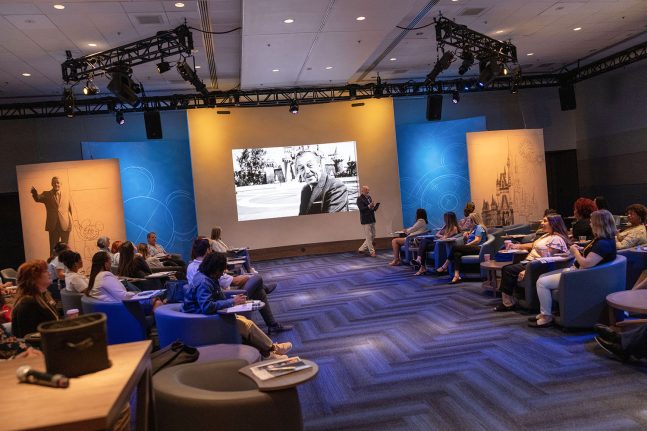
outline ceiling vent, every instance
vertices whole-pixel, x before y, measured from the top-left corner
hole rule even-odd
[[[465,8],[460,14],[460,16],[475,16],[480,15],[484,10],[485,12],[486,8]]]
[[[139,25],[152,25],[163,24],[165,23],[164,19],[162,15],[136,15],[135,17]]]

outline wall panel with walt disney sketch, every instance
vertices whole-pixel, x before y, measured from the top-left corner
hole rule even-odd
[[[548,198],[543,133],[543,129],[523,129],[480,132],[467,134],[467,142],[471,195],[478,212],[482,214],[486,226],[524,224],[540,219],[548,205]]]
[[[16,167],[22,225],[26,259],[45,259],[50,255],[49,246],[49,235],[46,229],[47,210],[45,203],[34,200],[31,190],[33,186],[39,195],[45,195],[52,190],[52,177],[58,177],[60,182],[60,193],[59,202],[69,202],[66,208],[71,210],[71,223],[68,242],[72,250],[79,252],[82,256],[85,269],[89,272],[92,256],[97,250],[96,243],[97,237],[106,235],[112,238],[125,238],[125,229],[121,185],[119,173],[119,161],[115,159],[95,160],[22,165]]]

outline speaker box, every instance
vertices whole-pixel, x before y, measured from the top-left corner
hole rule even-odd
[[[162,139],[162,133],[161,120],[159,111],[145,111],[144,116],[146,132],[147,139]]]
[[[559,87],[559,94],[561,109],[562,111],[575,110],[576,108],[576,102],[574,85],[570,84],[571,85],[563,85]]]
[[[426,117],[428,121],[436,121],[441,119],[442,109],[442,103],[443,99],[442,95],[429,95],[427,98],[427,104]]]

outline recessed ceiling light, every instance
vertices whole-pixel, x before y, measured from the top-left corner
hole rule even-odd
[[[199,69],[202,67],[198,65],[197,66],[196,64],[195,69]]]
[[[279,69],[272,69],[272,72],[278,72],[281,70]]]
[[[452,2],[457,2],[459,0],[452,0]]]
[[[496,34],[500,34],[504,32],[503,30],[499,30],[494,33]]]
[[[532,53],[527,53],[527,56],[532,56],[535,54],[531,52]]]
[[[30,77],[32,75],[29,73],[22,73],[22,76],[26,77]]]
[[[326,66],[325,69],[328,70],[332,69],[334,67],[332,66]]]
[[[581,27],[577,27],[572,30],[574,31],[578,31],[582,29]]]
[[[392,61],[396,61],[398,59],[394,57],[393,57],[388,60]]]
[[[60,10],[66,9],[65,8],[65,6],[61,4],[57,4],[53,5],[54,8]]]
[[[96,47],[98,45],[95,43],[88,43],[88,46],[92,47]]]
[[[184,7],[185,5],[185,4],[181,2],[177,2],[176,4],[175,2],[175,7],[180,8]]]
[[[283,22],[289,24],[294,22],[294,19],[290,18],[285,19]]]
[[[366,19],[367,18],[363,16],[359,16],[355,19],[358,21],[362,21]]]

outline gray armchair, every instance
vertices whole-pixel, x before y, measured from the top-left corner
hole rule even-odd
[[[494,248],[495,237],[489,233],[487,241],[480,246],[480,251],[478,255],[468,255],[462,256],[461,260],[462,276],[475,278],[486,278],[488,273],[480,268],[480,263],[484,261],[484,255],[489,254],[493,257],[496,252]],[[450,274],[453,270],[453,266],[450,264]],[[473,272],[465,271],[469,269],[473,269]]]
[[[504,226],[503,229],[507,235],[512,235],[521,234],[526,235],[531,233],[530,225],[528,224],[516,224],[514,225]]]
[[[555,270],[568,267],[572,265],[573,259],[569,259],[561,262],[551,262],[543,263],[539,260],[535,260],[530,262],[526,265],[524,278],[517,286],[514,293],[519,303],[523,308],[531,310],[537,310],[539,307],[539,302],[536,287],[536,282],[540,275]]]
[[[634,248],[619,250],[617,254],[624,256],[627,260],[626,285],[627,290],[631,289],[638,279],[642,271],[647,268],[647,253],[641,251],[637,251],[635,247]]]
[[[82,302],[81,300],[83,296],[82,294],[75,291],[69,291],[66,289],[62,289],[60,290],[62,305],[64,313],[71,309],[78,309],[81,314],[82,312]]]
[[[559,304],[559,316],[555,316],[557,323],[564,327],[571,328],[592,328],[601,318],[606,308],[606,296],[612,293],[625,290],[626,268],[626,258],[618,254],[615,260],[592,268],[569,271],[562,273],[558,288],[552,292],[553,300]]]

